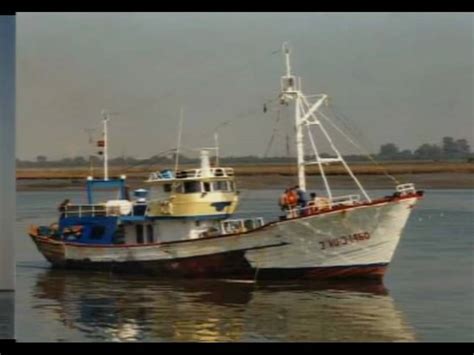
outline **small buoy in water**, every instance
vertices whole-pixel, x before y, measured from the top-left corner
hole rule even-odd
[[[421,216],[420,218],[419,216],[418,221],[421,222],[422,220]]]

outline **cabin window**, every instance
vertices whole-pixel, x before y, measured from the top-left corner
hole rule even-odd
[[[200,182],[196,181],[192,181],[190,182],[185,182],[184,185],[184,193],[194,193],[201,192],[201,189]]]
[[[213,182],[213,191],[228,191],[228,186],[227,181],[217,181]]]
[[[174,186],[174,191],[179,193],[183,193],[184,192],[183,188],[183,184],[181,183],[176,183]]]
[[[179,171],[178,173],[177,171],[176,177],[179,178],[187,178],[188,176],[187,172],[185,171]]]
[[[240,220],[235,220],[237,221],[230,221],[225,224],[225,231],[232,234],[235,233],[239,233],[243,232],[243,228],[242,224]]]
[[[105,226],[92,226],[90,233],[90,237],[88,237],[92,240],[98,240],[102,238],[104,234],[106,229]]]
[[[153,243],[154,241],[153,229],[153,225],[149,224],[148,224],[146,228],[147,230],[147,242],[149,243]]]
[[[122,224],[118,226],[117,229],[114,234],[113,239],[113,243],[116,244],[124,244],[125,242],[125,232],[124,227]]]
[[[250,230],[254,229],[254,221],[251,219],[247,219],[249,220],[244,220],[244,226],[245,230]]]
[[[209,182],[203,182],[203,192],[209,192],[211,191],[211,187]]]
[[[171,192],[172,190],[172,185],[170,184],[167,184],[163,185],[163,191],[166,192]]]
[[[143,225],[139,224],[140,225],[136,225],[136,240],[137,244],[143,244],[144,242],[144,236],[143,229]]]

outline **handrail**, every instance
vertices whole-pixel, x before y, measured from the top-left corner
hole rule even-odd
[[[64,217],[76,216],[81,217],[85,216],[89,216],[94,217],[98,215],[107,215],[107,209],[105,204],[82,204],[78,205],[69,205],[64,207]]]
[[[258,228],[264,225],[264,221],[263,217],[254,217],[252,218],[245,218],[229,219],[221,221],[220,227],[223,234],[231,234],[235,233],[244,232]],[[228,228],[228,226],[232,226],[232,224],[238,224],[239,228],[238,229],[230,230],[230,231],[226,229],[226,224]],[[252,228],[249,229],[245,224],[246,221],[251,221],[252,223]]]
[[[333,197],[331,201],[331,206],[333,206],[339,204],[343,204],[347,203],[352,204],[360,202],[360,195],[356,194],[353,194],[349,195],[345,195],[341,196]]]
[[[147,182],[158,181],[163,181],[182,180],[191,179],[202,178],[202,169],[197,168],[195,169],[190,169],[178,171],[175,177],[171,178],[165,177],[160,177],[160,172],[156,172],[150,173]],[[219,178],[221,177],[225,178],[226,177],[234,177],[234,169],[226,167],[214,167],[210,169],[211,173],[211,177]]]
[[[135,207],[140,205],[138,204],[133,204],[130,213],[126,214],[120,213],[120,206],[107,206],[104,204],[79,204],[77,205],[70,205],[64,206],[64,210],[63,212],[65,217],[71,217],[76,216],[80,218],[85,217],[107,216],[105,217],[113,216],[135,216]]]
[[[413,193],[417,192],[413,183],[404,183],[406,184],[401,184],[396,186],[396,191],[402,195]]]
[[[306,215],[309,211],[311,215],[316,210],[332,210],[335,206],[342,205],[354,205],[360,203],[360,195],[356,194],[350,194],[352,195],[337,196],[332,198],[331,200],[327,198],[321,199],[318,204],[313,200],[309,201],[305,207],[296,206],[296,207],[286,209],[285,211],[287,214],[287,218],[294,218],[302,215]]]

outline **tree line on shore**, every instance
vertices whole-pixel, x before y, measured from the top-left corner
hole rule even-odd
[[[413,151],[406,149],[401,150],[395,143],[387,143],[381,145],[378,153],[372,156],[375,160],[392,161],[408,161],[413,160],[436,161],[448,161],[452,160],[474,162],[474,156],[466,139],[455,139],[452,137],[443,137],[440,144],[431,144],[425,143],[421,145]],[[102,165],[102,159],[100,156],[92,155],[88,157],[79,156],[71,158],[65,158],[57,160],[48,160],[47,156],[43,155],[38,155],[34,161],[16,159],[17,167],[22,168],[34,167],[38,168],[57,167],[86,167],[92,165],[96,167]],[[147,159],[140,159],[132,157],[118,157],[109,159],[109,166],[131,167],[143,165],[172,165],[175,161],[175,155],[171,153],[165,156],[159,155],[153,156]],[[224,165],[243,164],[281,164],[286,163],[290,164],[294,163],[295,157],[262,157],[252,155],[248,156],[229,156],[220,158],[220,163]],[[371,159],[366,155],[358,155],[343,155],[347,161],[366,162]],[[180,154],[179,160],[181,164],[186,164],[197,163],[199,159],[185,156]],[[330,154],[324,153],[320,157],[332,157]]]

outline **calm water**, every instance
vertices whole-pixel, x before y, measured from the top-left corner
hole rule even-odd
[[[473,279],[474,251],[474,190],[431,190],[413,212],[391,265],[382,285],[365,283],[324,285],[313,283],[237,283],[224,280],[163,282],[155,278],[117,275],[93,272],[70,272],[52,270],[26,235],[28,224],[50,224],[56,216],[56,205],[65,198],[79,199],[80,191],[50,191],[18,192],[16,237],[17,247],[16,338],[21,341],[321,341],[474,341],[474,283]],[[280,191],[243,191],[241,209],[243,215],[259,209],[266,218],[277,213],[276,201]],[[384,195],[387,191],[371,191],[371,196]]]

